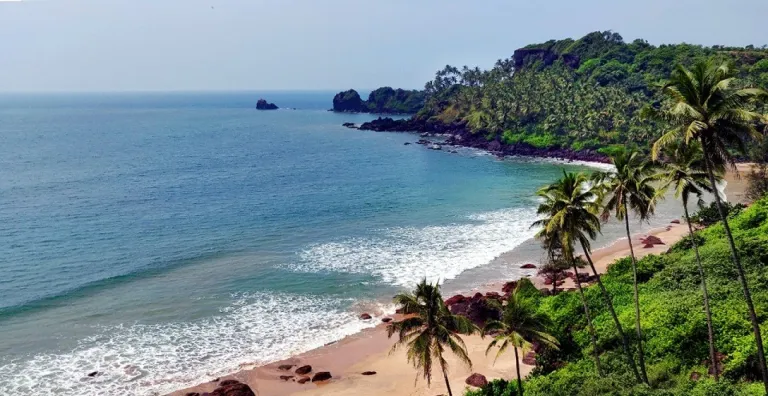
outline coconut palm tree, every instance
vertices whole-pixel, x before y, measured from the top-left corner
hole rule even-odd
[[[554,258],[560,258],[564,261],[569,263],[574,272],[574,279],[579,292],[592,344],[596,370],[599,376],[603,376],[600,359],[600,352],[598,348],[596,333],[592,321],[589,306],[581,283],[581,279],[578,275],[578,269],[584,266],[583,261],[576,259],[573,254],[573,246],[565,247],[562,245],[563,241],[556,232],[547,235],[545,227],[537,233],[536,238],[542,242],[542,247],[546,250],[550,260]],[[544,201],[541,206],[552,207],[554,198],[553,196],[542,191],[540,196]],[[534,223],[534,226],[538,224]]]
[[[662,190],[674,189],[675,198],[681,199],[683,205],[685,220],[688,226],[689,235],[695,255],[701,282],[702,293],[708,331],[709,352],[715,380],[719,381],[719,370],[716,358],[715,341],[705,274],[702,264],[693,228],[691,224],[688,207],[691,197],[696,197],[699,206],[703,205],[702,195],[704,191],[712,193],[718,192],[710,183],[703,161],[703,156],[700,144],[696,141],[692,141],[688,144],[678,141],[665,147],[663,153],[666,161],[663,171],[664,182]],[[720,173],[715,179],[720,180]]]
[[[655,169],[655,165],[644,159],[641,153],[633,151],[622,151],[610,157],[614,166],[613,170],[596,173],[592,178],[597,182],[596,187],[601,190],[601,195],[604,200],[603,211],[603,218],[608,218],[612,212],[617,219],[624,222],[632,262],[633,278],[635,321],[635,326],[638,339],[638,361],[643,382],[648,383],[643,350],[643,335],[640,320],[640,311],[638,287],[637,262],[631,237],[629,217],[631,211],[639,220],[647,220],[653,214],[656,202],[660,196],[653,183],[659,180]]]
[[[522,380],[520,372],[520,365],[519,352],[524,354],[531,350],[533,341],[553,349],[558,349],[558,342],[552,335],[548,334],[547,329],[552,326],[550,318],[543,313],[538,311],[535,300],[521,292],[521,282],[509,296],[506,303],[503,307],[501,320],[490,320],[483,329],[483,336],[490,334],[494,336],[486,350],[486,354],[495,347],[499,348],[496,356],[496,360],[512,345],[516,363],[516,373],[519,392],[523,394]]]
[[[668,122],[674,128],[667,132],[654,143],[652,151],[654,159],[658,156],[662,148],[677,140],[683,140],[687,143],[695,140],[700,142],[710,185],[716,186],[716,170],[719,165],[729,165],[735,169],[735,161],[729,150],[733,148],[743,153],[747,142],[761,137],[755,127],[759,124],[768,122],[764,116],[749,110],[750,106],[757,102],[765,103],[768,99],[768,92],[755,88],[733,89],[736,72],[726,64],[718,65],[710,61],[696,63],[690,71],[682,66],[678,66],[664,87],[663,92],[671,101],[671,107],[660,110],[648,110],[648,114]],[[738,274],[747,305],[756,343],[758,363],[761,369],[765,390],[768,394],[768,371],[759,323],[754,307],[750,290],[721,199],[718,194],[714,194],[715,200],[731,251],[731,258]]]
[[[595,239],[600,230],[600,220],[597,215],[599,211],[598,196],[588,182],[588,178],[582,173],[576,174],[564,172],[564,177],[554,183],[539,190],[538,195],[543,198],[543,202],[539,205],[537,213],[543,217],[533,223],[533,226],[542,226],[544,235],[558,235],[562,245],[573,254],[573,248],[577,241],[581,246],[585,257],[591,269],[609,311],[617,328],[628,363],[638,382],[642,382],[629,346],[629,343],[613,306],[612,299],[602,282],[600,275],[595,268],[591,256],[591,247],[590,240]]]
[[[394,301],[402,310],[402,314],[410,316],[401,321],[391,322],[387,325],[388,338],[398,333],[398,339],[392,348],[393,352],[404,345],[407,349],[407,359],[420,373],[427,381],[428,387],[431,383],[433,366],[437,362],[444,378],[449,396],[453,396],[447,376],[448,365],[443,356],[447,348],[464,363],[471,368],[471,363],[464,343],[459,334],[472,334],[479,329],[465,317],[452,314],[443,301],[438,284],[432,284],[423,279],[416,287],[412,293],[402,293],[395,296]]]

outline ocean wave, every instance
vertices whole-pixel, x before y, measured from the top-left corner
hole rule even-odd
[[[0,394],[15,395],[156,395],[163,394],[235,371],[243,364],[264,364],[310,350],[375,325],[377,321],[360,321],[354,312],[348,309],[354,300],[302,295],[257,293],[234,296],[233,304],[222,309],[219,316],[195,322],[184,322],[153,325],[138,325],[101,328],[98,335],[82,340],[72,352],[61,354],[42,354],[15,361],[0,361]],[[102,372],[91,379],[86,374],[93,371]]]
[[[430,281],[453,279],[466,270],[486,264],[502,253],[511,250],[533,236],[534,232],[528,227],[536,218],[535,210],[518,208],[469,215],[465,222],[444,226],[433,226],[420,228],[406,227],[383,230],[373,237],[365,238],[352,238],[340,241],[313,245],[301,252],[299,262],[292,265],[293,270],[316,272],[327,271],[372,274],[388,284],[407,287],[426,277]]]

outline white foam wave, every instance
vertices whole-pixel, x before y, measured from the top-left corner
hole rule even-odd
[[[452,279],[466,270],[486,264],[502,253],[511,250],[533,236],[534,232],[528,228],[537,217],[533,209],[506,209],[469,216],[469,222],[445,226],[434,226],[422,228],[406,227],[383,230],[378,235],[368,238],[353,238],[342,241],[313,245],[301,253],[300,262],[294,265],[294,269],[302,271],[331,271],[372,274],[393,285],[410,286],[425,277],[431,281]]]
[[[83,340],[74,351],[64,354],[41,354],[24,361],[6,362],[0,365],[0,395],[156,395],[163,394],[235,371],[243,364],[262,364],[282,359],[323,345],[375,325],[377,321],[360,321],[356,314],[346,309],[352,301],[312,296],[261,294],[236,296],[235,302],[215,318],[192,322],[152,325],[137,325],[102,329],[100,335]],[[104,373],[93,378],[86,377],[91,370]]]

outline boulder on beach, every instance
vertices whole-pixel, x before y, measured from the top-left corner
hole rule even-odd
[[[284,381],[287,381],[294,378],[294,376],[292,375],[281,375],[279,378]]]
[[[304,375],[310,373],[312,370],[312,366],[310,365],[305,365],[300,367],[295,370],[295,373],[299,375]]]
[[[256,109],[261,110],[274,110],[278,109],[278,106],[273,103],[269,103],[264,99],[259,99],[257,102]]]
[[[474,373],[468,377],[465,381],[466,384],[476,387],[481,388],[487,385],[488,384],[488,380],[487,379],[484,375],[478,373]]]
[[[390,317],[385,317],[384,319],[383,317],[381,321],[384,323],[388,323],[392,321],[394,319]]]
[[[373,317],[371,315],[367,313],[364,313],[360,315],[360,319],[365,320],[369,320]]]
[[[300,384],[303,384],[310,381],[311,380],[310,378],[305,376],[297,380],[296,382]]]
[[[249,386],[238,381],[234,380],[227,380],[221,382],[219,387],[214,390],[210,395],[213,396],[255,396],[255,394]]]
[[[533,269],[537,268],[536,264],[528,263],[521,266],[522,269]]]
[[[675,219],[671,221],[671,224],[681,224],[681,220],[677,219]]]
[[[324,371],[326,372],[319,372],[314,375],[311,380],[313,382],[324,381],[328,380],[332,378],[332,376],[330,372]]]
[[[502,288],[502,292],[506,294],[507,293],[511,293],[515,288],[517,284],[517,282],[515,281],[509,281],[504,284]]]
[[[652,244],[644,244],[643,248],[648,249],[648,248],[652,248],[655,246]]]
[[[295,366],[291,364],[283,364],[278,366],[278,370],[285,371],[287,371],[293,368]]]
[[[367,376],[374,375],[378,372],[374,371],[364,371],[366,372],[362,372],[362,375]]]
[[[640,239],[640,241],[644,244],[649,245],[662,245],[666,244],[658,237],[653,235],[649,235],[645,237]]]
[[[468,299],[464,296],[462,295],[453,295],[455,296],[448,298],[450,299],[445,300],[445,304],[448,306],[458,303],[464,302],[464,301]]]

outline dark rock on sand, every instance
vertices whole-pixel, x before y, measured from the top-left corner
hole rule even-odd
[[[198,392],[189,392],[184,395],[186,396],[200,396],[202,395]]]
[[[281,375],[279,378],[284,381],[287,381],[294,378],[294,376],[292,375]]]
[[[319,372],[315,374],[312,378],[311,382],[325,381],[331,379],[332,377],[331,373],[326,371],[327,372]]]
[[[295,366],[291,364],[283,364],[279,366],[278,365],[278,369],[282,371],[287,371],[293,368]]]
[[[448,298],[450,299],[445,300],[445,305],[450,306],[454,304],[463,302],[468,299],[464,296],[462,295],[453,295],[455,296]]]
[[[372,318],[370,314],[366,313],[364,313],[360,315],[360,319],[365,320],[370,320]]]
[[[673,220],[672,219],[671,224],[681,224],[681,220],[677,219]]]
[[[521,266],[522,269],[533,269],[537,268],[535,264],[529,263]]]
[[[311,365],[304,365],[295,370],[295,373],[299,375],[303,375],[307,374],[312,371],[312,369]]]
[[[302,384],[303,384],[310,381],[311,380],[310,378],[305,376],[297,380],[297,383]]]
[[[515,281],[510,281],[506,283],[505,283],[502,288],[502,292],[506,294],[509,293],[511,293],[515,288],[517,284],[517,282]]]
[[[238,381],[234,380],[227,380],[221,382],[219,387],[214,390],[211,394],[211,396],[255,396],[254,392],[253,392],[249,386]]]
[[[366,371],[361,374],[365,376],[375,375],[376,373],[376,371]]]
[[[264,99],[259,99],[257,102],[256,109],[261,110],[274,110],[278,109],[278,105],[277,107],[274,103],[269,103]]]
[[[389,317],[385,317],[384,319],[383,317],[381,321],[384,323],[388,323],[392,321],[393,319]]]
[[[487,378],[483,375],[478,373],[474,373],[468,377],[465,381],[466,384],[476,387],[481,388],[487,385],[488,383]]]

